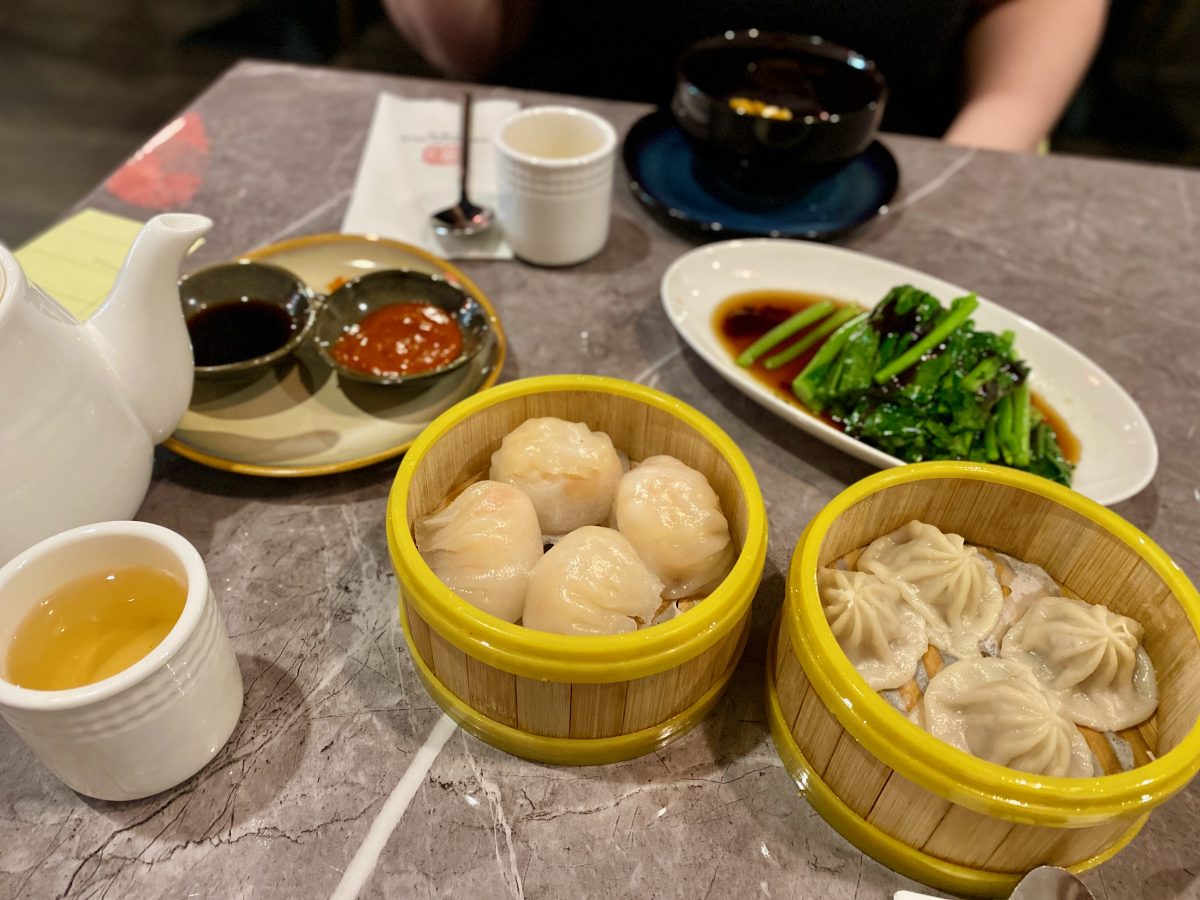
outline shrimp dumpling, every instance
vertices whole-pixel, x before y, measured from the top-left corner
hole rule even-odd
[[[563,535],[580,527],[607,522],[619,481],[624,471],[620,457],[607,433],[590,431],[586,424],[569,422],[553,417],[528,419],[503,438],[500,448],[492,454],[489,479],[510,484],[522,490],[532,500],[544,535]]]
[[[533,629],[563,634],[598,635],[635,631],[639,623],[649,623],[660,606],[663,584],[642,562],[630,541],[612,528],[585,526],[564,536],[535,564],[530,576],[522,625]]]
[[[901,597],[898,588],[868,573],[825,568],[818,571],[818,587],[823,610],[833,633],[844,653],[873,690],[897,689],[914,677],[920,660],[928,646],[925,622]]]
[[[962,536],[944,533],[934,526],[914,520],[899,529],[872,542],[858,560],[857,567],[895,585],[907,601],[926,621],[930,644],[961,659],[980,656],[979,642],[988,636],[1000,615],[1003,599],[1000,584],[993,568],[975,548],[965,546]]]
[[[730,572],[735,556],[728,523],[721,510],[719,498],[703,474],[671,456],[661,455],[648,458],[621,477],[613,507],[613,525],[633,544],[642,560],[665,584],[662,597],[673,600],[709,592]]]
[[[1139,623],[1099,605],[1064,597],[1044,596],[1034,601],[1021,619],[1005,634],[1000,656],[1028,665],[1042,685],[1060,699],[1068,716],[1077,723],[1101,731],[1115,731],[1133,726],[1147,719],[1157,706],[1157,686],[1153,664],[1140,643],[1145,632]]]
[[[530,572],[543,554],[542,532],[532,503],[524,493],[510,485],[494,481],[480,481],[468,487],[445,508],[418,521],[414,528],[416,545],[423,558],[440,580],[467,602],[508,622],[515,622],[522,616]]]
[[[1041,775],[1068,777],[1090,777],[1094,772],[1091,753],[1084,738],[1053,695],[1045,692],[1028,667],[1019,662],[991,657],[978,657],[959,661],[942,670],[929,680],[922,703],[921,724],[935,737],[980,758],[1009,767]]]

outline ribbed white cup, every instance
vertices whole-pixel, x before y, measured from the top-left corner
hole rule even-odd
[[[538,265],[557,266],[576,264],[596,255],[606,244],[609,228],[616,133],[607,120],[583,110],[564,106],[544,106],[526,109],[509,118],[497,130],[495,138],[500,219],[507,241],[517,256]]]
[[[242,681],[233,649],[216,606],[202,559],[184,537],[154,524],[122,521],[90,525],[61,533],[30,548],[0,568],[0,646],[6,654],[17,626],[27,613],[50,592],[72,580],[106,568],[145,565],[169,571],[186,585],[187,595],[179,620],[150,654],[114,676],[81,688],[45,692],[18,687],[6,680],[7,662],[0,659],[0,713],[49,769],[68,786],[82,794],[105,800],[129,800],[149,796],[177,785],[201,769],[226,744],[242,710]]]

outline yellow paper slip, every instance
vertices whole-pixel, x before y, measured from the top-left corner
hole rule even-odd
[[[97,310],[109,291],[142,224],[135,220],[93,209],[85,209],[44,232],[17,251],[15,255],[28,278],[56,299],[79,320],[86,320]]]

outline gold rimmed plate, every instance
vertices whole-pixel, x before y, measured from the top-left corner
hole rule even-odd
[[[450,263],[411,245],[373,236],[322,234],[285,241],[248,252],[241,258],[271,263],[294,273],[317,294],[326,295],[342,283],[381,269],[408,269],[437,276],[462,288],[483,308],[491,324],[486,345],[464,365],[442,376],[410,385],[374,385],[342,379],[326,364],[310,341],[298,349],[288,364],[270,369],[256,379],[238,382],[196,382],[190,408],[165,446],[184,457],[221,470],[271,477],[304,477],[347,471],[401,455],[429,422],[457,402],[496,383],[506,357],[507,339],[491,302],[467,276]]]

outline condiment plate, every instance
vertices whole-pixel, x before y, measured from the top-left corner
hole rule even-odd
[[[661,281],[661,296],[666,314],[683,339],[728,382],[758,403],[826,443],[875,466],[899,466],[902,461],[849,436],[766,386],[735,363],[717,335],[714,315],[722,302],[733,295],[758,290],[779,290],[812,293],[872,306],[894,286],[907,283],[933,294],[945,303],[970,291],[907,267],[838,247],[784,240],[756,239],[716,243],[690,251],[672,264]],[[1017,353],[1031,365],[1030,384],[1064,420],[1081,443],[1081,454],[1072,487],[1102,504],[1111,505],[1135,495],[1152,480],[1158,464],[1157,442],[1141,408],[1115,380],[1083,354],[1037,324],[981,297],[972,318],[982,330],[1014,330]]]
[[[380,269],[408,269],[439,275],[463,288],[483,306],[492,325],[486,346],[462,367],[437,378],[407,386],[372,385],[341,380],[320,357],[311,342],[299,348],[290,364],[273,368],[254,380],[238,382],[196,382],[190,408],[166,446],[180,455],[212,467],[247,474],[280,477],[314,476],[358,468],[402,454],[425,426],[451,405],[497,382],[506,354],[506,337],[492,305],[468,277],[451,264],[411,245],[372,236],[323,234],[286,241],[245,253],[243,258],[273,263],[296,274],[316,293],[325,295],[340,283]]]

